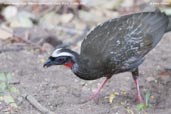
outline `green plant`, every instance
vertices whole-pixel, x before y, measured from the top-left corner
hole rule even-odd
[[[150,107],[152,107],[150,103],[149,105],[150,95],[151,97],[150,92],[147,92],[145,96],[145,102],[143,103],[138,104],[136,107],[138,111],[141,111],[146,109]]]
[[[3,101],[7,104],[11,106],[12,107],[17,107],[17,106],[13,97],[12,98],[12,94],[19,94],[18,88],[17,90],[14,86],[13,87],[10,83],[11,79],[12,81],[12,77],[11,73],[2,73],[1,71],[0,76],[0,102]]]

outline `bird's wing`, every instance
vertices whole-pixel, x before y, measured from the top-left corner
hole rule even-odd
[[[125,63],[128,67],[130,63],[131,64],[134,64],[143,58],[147,52],[148,53],[153,47],[155,47],[165,32],[167,28],[168,21],[168,17],[163,13],[159,12],[141,12],[143,13],[138,13],[124,16],[107,21],[99,25],[87,35],[87,36],[83,41],[81,47],[81,57],[87,60],[88,64],[90,65],[94,65],[95,67],[107,65],[115,65],[115,67],[119,67],[124,65],[120,63]]]

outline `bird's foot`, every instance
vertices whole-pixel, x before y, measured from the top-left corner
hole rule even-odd
[[[89,101],[94,100],[96,103],[97,105],[99,101],[99,95],[101,90],[106,83],[109,79],[107,76],[106,78],[102,83],[96,92],[88,99],[82,102],[83,103],[85,103]]]
[[[142,99],[141,95],[137,95],[136,97],[136,101],[135,99],[136,103],[143,103],[143,99]]]

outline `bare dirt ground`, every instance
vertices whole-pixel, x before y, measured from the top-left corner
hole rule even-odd
[[[0,53],[0,71],[4,71],[13,73],[14,80],[19,80],[20,84],[14,85],[21,91],[21,95],[23,90],[32,95],[38,100],[41,104],[57,114],[85,114],[89,113],[94,114],[130,114],[129,109],[133,111],[134,114],[138,114],[139,113],[136,108],[136,103],[134,102],[135,96],[135,87],[130,73],[124,73],[113,76],[104,88],[99,99],[99,103],[97,104],[93,101],[82,104],[81,105],[80,101],[84,100],[95,91],[99,84],[103,79],[101,79],[94,81],[85,81],[78,78],[69,70],[62,66],[57,66],[46,69],[42,68],[43,64],[42,60],[47,59],[50,53],[43,53],[35,52],[31,50],[25,50],[21,51],[16,51],[10,52]],[[142,94],[144,95],[148,92],[150,92],[152,97],[150,97],[150,104],[153,106],[140,113],[155,114],[171,114],[171,73],[165,74],[160,73],[166,68],[171,68],[171,34],[166,34],[162,39],[158,46],[154,49],[146,56],[146,60],[140,67],[140,82]],[[19,103],[19,108],[16,114],[41,114],[36,109],[25,100],[19,97],[15,99],[22,102]],[[113,101],[111,104],[106,97],[114,92],[118,92],[119,94]],[[0,114],[4,114],[1,111]],[[122,94],[124,92],[127,94]],[[0,43],[3,44],[3,42]]]

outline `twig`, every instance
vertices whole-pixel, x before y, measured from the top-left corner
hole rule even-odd
[[[49,110],[45,107],[40,104],[33,96],[26,93],[22,96],[27,100],[27,101],[39,111],[43,114],[55,114],[55,113]]]
[[[10,79],[9,84],[16,85],[20,84],[20,81],[18,80],[11,80]]]
[[[24,48],[18,47],[16,48],[12,48],[0,49],[0,53],[13,51],[20,51],[24,50]]]

